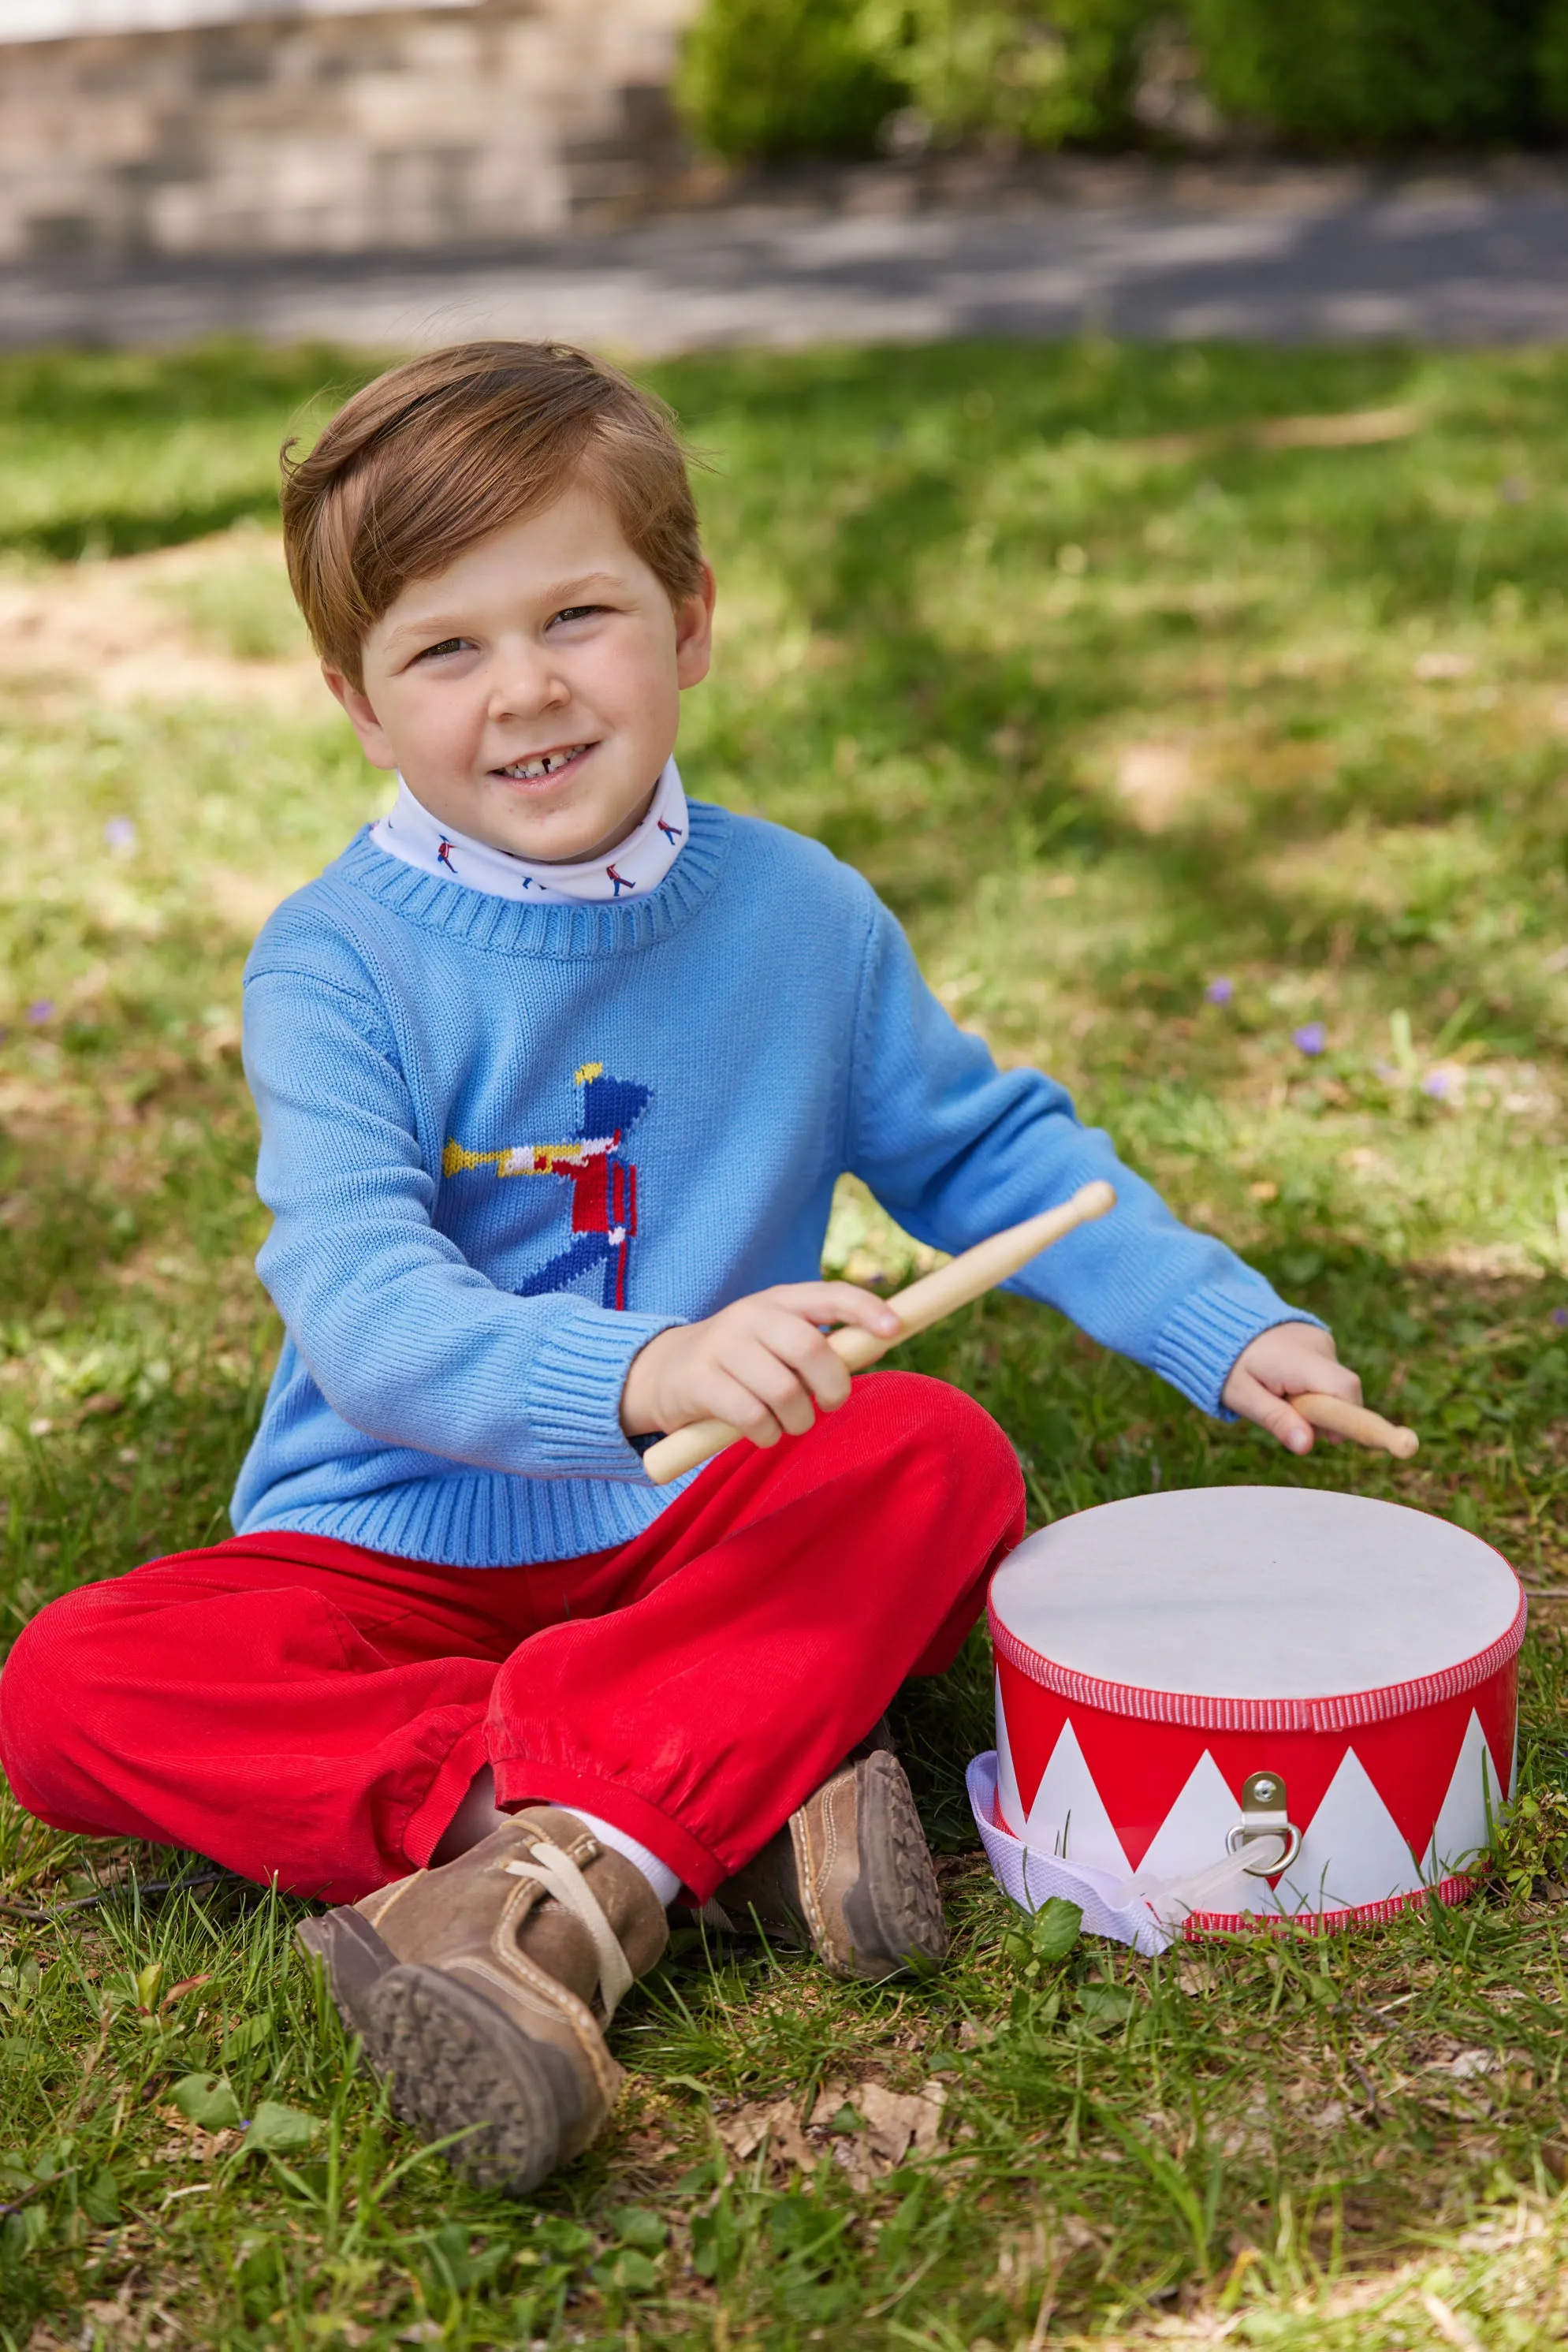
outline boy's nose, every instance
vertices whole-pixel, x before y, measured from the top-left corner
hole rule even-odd
[[[497,663],[491,688],[490,705],[492,718],[528,716],[565,704],[570,698],[570,689],[547,651],[534,648],[508,654]]]

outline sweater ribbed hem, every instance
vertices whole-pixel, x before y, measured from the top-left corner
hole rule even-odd
[[[369,825],[360,832],[321,878],[349,884],[414,924],[442,932],[472,947],[502,954],[559,961],[616,956],[655,945],[679,929],[713,896],[732,844],[727,813],[708,803],[689,803],[690,835],[669,872],[649,893],[612,903],[536,904],[502,898],[416,869],[372,843]]]
[[[250,1515],[237,1532],[286,1531],[319,1536],[429,1564],[481,1570],[572,1559],[619,1548],[642,1534],[690,1483],[690,1477],[659,1488],[648,1483],[602,1479],[535,1479],[477,1472],[402,1483],[371,1494],[269,1511],[265,1505]]]
[[[632,1359],[649,1340],[682,1318],[578,1308],[562,1316],[546,1333],[530,1364],[520,1399],[521,1414],[540,1460],[573,1477],[633,1479],[642,1475],[640,1458],[626,1438],[619,1419],[621,1398]]]
[[[1184,1298],[1163,1330],[1150,1360],[1153,1369],[1201,1409],[1227,1422],[1237,1418],[1221,1402],[1222,1390],[1240,1353],[1260,1333],[1288,1320],[1326,1328],[1316,1316],[1282,1304],[1265,1286],[1256,1291],[1240,1286],[1204,1286]]]

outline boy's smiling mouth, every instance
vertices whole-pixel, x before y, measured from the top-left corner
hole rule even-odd
[[[584,757],[594,747],[590,743],[580,743],[519,758],[490,772],[503,780],[513,782],[533,782],[553,780]]]

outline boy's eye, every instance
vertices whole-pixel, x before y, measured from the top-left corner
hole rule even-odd
[[[559,622],[570,622],[584,618],[594,617],[604,612],[608,608],[599,604],[584,604],[563,608],[553,616],[549,625],[553,626]]]
[[[416,658],[423,661],[458,652],[466,648],[468,641],[460,637],[454,636],[439,642],[423,649]]]

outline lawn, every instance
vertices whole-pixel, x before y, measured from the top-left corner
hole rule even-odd
[[[296,1905],[221,1883],[157,1894],[191,1859],[56,1836],[0,1799],[0,2345],[33,2347],[697,2346],[1036,2352],[1049,2342],[1515,2347],[1568,2334],[1562,2014],[1568,1869],[1563,1494],[1568,1484],[1568,356],[1132,349],[1082,344],[708,358],[655,371],[696,446],[723,615],[716,678],[690,699],[681,757],[690,790],[812,832],[866,872],[904,919],[945,1001],[1006,1060],[1041,1060],[1176,1202],[1333,1322],[1372,1398],[1422,1431],[1411,1467],[1336,1451],[1299,1465],[1020,1303],[993,1297],[905,1351],[983,1400],[1022,1451],[1037,1521],[1161,1484],[1313,1480],[1419,1504],[1499,1542],[1535,1595],[1521,1769],[1539,1799],[1490,1892],[1466,1908],[1317,1946],[1233,1941],[1151,1962],[1082,1940],[1063,1954],[1002,1902],[973,1847],[961,1772],[988,1737],[988,1666],[977,1638],[947,1682],[906,1693],[900,1727],[946,1877],[956,1955],[939,1979],[845,1990],[798,1958],[706,1948],[689,1935],[622,2012],[633,2087],[600,2146],[528,2205],[464,2188],[393,2126],[289,1944]],[[255,1277],[254,1127],[236,1058],[238,972],[257,923],[385,800],[309,673],[274,537],[274,452],[363,361],[228,346],[178,357],[56,357],[0,364],[0,1455],[5,1490],[3,1630],[72,1583],[216,1537],[277,1336]],[[917,1255],[863,1194],[843,1192],[828,1256],[860,1279],[899,1277]]]

